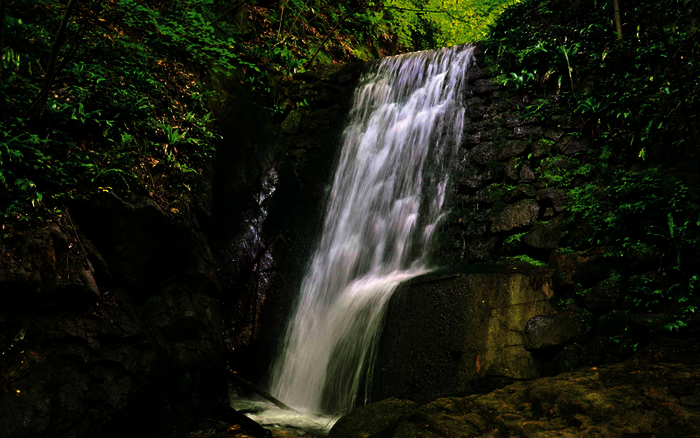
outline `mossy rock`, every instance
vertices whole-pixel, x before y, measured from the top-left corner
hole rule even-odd
[[[509,193],[509,185],[502,183],[493,183],[482,190],[478,193],[477,198],[479,202],[484,202],[488,204],[493,204],[505,201]]]
[[[560,215],[547,222],[536,224],[528,234],[523,238],[523,242],[533,248],[544,249],[554,249],[558,247],[564,230],[567,224],[566,218],[564,215]]]
[[[496,233],[516,229],[534,224],[538,216],[540,207],[534,200],[522,200],[514,204],[505,206],[500,206],[492,211],[491,218],[491,232]]]
[[[537,158],[542,157],[548,154],[555,145],[555,141],[543,138],[536,141],[533,145],[533,156]]]
[[[418,411],[419,405],[411,401],[391,398],[383,401],[358,408],[341,418],[332,428],[329,435],[330,438],[350,438],[355,437],[390,438],[396,425],[402,417],[414,414]]]

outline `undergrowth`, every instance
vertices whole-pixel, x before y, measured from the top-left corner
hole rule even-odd
[[[699,22],[700,2],[696,0],[678,0],[621,2],[621,14],[616,17],[613,2],[605,0],[585,1],[527,0],[506,10],[493,27],[487,50],[496,61],[501,74],[496,80],[507,87],[525,116],[544,122],[559,113],[560,128],[581,131],[591,148],[566,157],[545,156],[532,161],[539,177],[547,186],[569,192],[567,210],[573,213],[562,245],[580,250],[601,247],[612,263],[630,264],[632,259],[646,260],[643,284],[629,284],[626,291],[637,309],[644,312],[668,312],[677,318],[665,328],[672,330],[683,328],[687,317],[700,305],[695,285],[698,275],[700,228],[698,178],[700,167],[700,133],[698,126],[700,103]],[[544,150],[552,145],[535,145]]]

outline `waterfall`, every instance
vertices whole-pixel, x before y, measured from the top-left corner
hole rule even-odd
[[[288,325],[282,351],[273,369],[272,393],[295,408],[312,412],[334,412],[355,406],[367,392],[371,380],[373,357],[387,303],[392,293],[401,282],[427,272],[426,260],[433,232],[443,213],[450,158],[455,155],[460,142],[464,115],[462,99],[468,68],[472,61],[472,47],[458,46],[435,51],[421,52],[384,59],[362,79],[356,91],[331,192],[320,243],[303,281],[296,313]]]

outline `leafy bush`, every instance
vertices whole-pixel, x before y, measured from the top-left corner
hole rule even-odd
[[[209,1],[199,0],[159,9],[160,3],[121,0],[105,3],[77,4],[72,11],[59,1],[34,2],[17,0],[7,6],[0,94],[5,97],[0,104],[0,183],[3,188],[0,197],[0,215],[6,223],[45,219],[59,213],[65,201],[77,197],[85,197],[98,191],[142,191],[154,197],[165,210],[176,212],[178,204],[198,195],[199,175],[213,154],[211,118],[195,72],[208,68],[226,70],[234,66],[238,56],[224,49],[226,42],[216,39],[205,17]],[[56,36],[50,34],[49,29],[61,22],[65,13],[69,18],[64,35],[58,37],[60,63],[56,65],[56,78],[45,87],[53,46]],[[44,90],[48,91],[44,103],[40,98]]]
[[[535,160],[535,171],[548,187],[569,191],[568,211],[574,212],[564,244],[579,249],[603,246],[609,257],[624,264],[631,253],[640,260],[651,260],[656,267],[645,283],[631,286],[627,293],[637,309],[646,312],[668,312],[677,319],[666,327],[671,330],[683,329],[685,319],[697,307],[697,240],[700,235],[700,207],[693,201],[699,194],[693,183],[700,170],[700,148],[697,114],[700,107],[700,65],[697,51],[700,41],[698,22],[699,0],[621,1],[621,17],[616,17],[612,1],[526,0],[507,9],[496,21],[487,44],[500,69],[499,79],[520,102],[526,102],[525,115],[547,121],[555,112],[568,129],[582,129],[592,148],[569,157],[546,157]]]

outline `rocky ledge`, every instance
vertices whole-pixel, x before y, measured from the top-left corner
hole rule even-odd
[[[456,398],[442,398],[423,406],[407,400],[389,399],[357,409],[338,421],[330,433],[330,438],[437,437],[487,437],[491,438],[510,437],[542,438],[551,437],[700,437],[700,356],[700,348],[695,341],[658,338],[629,360],[615,365],[583,368],[556,376],[514,384],[487,394]]]

